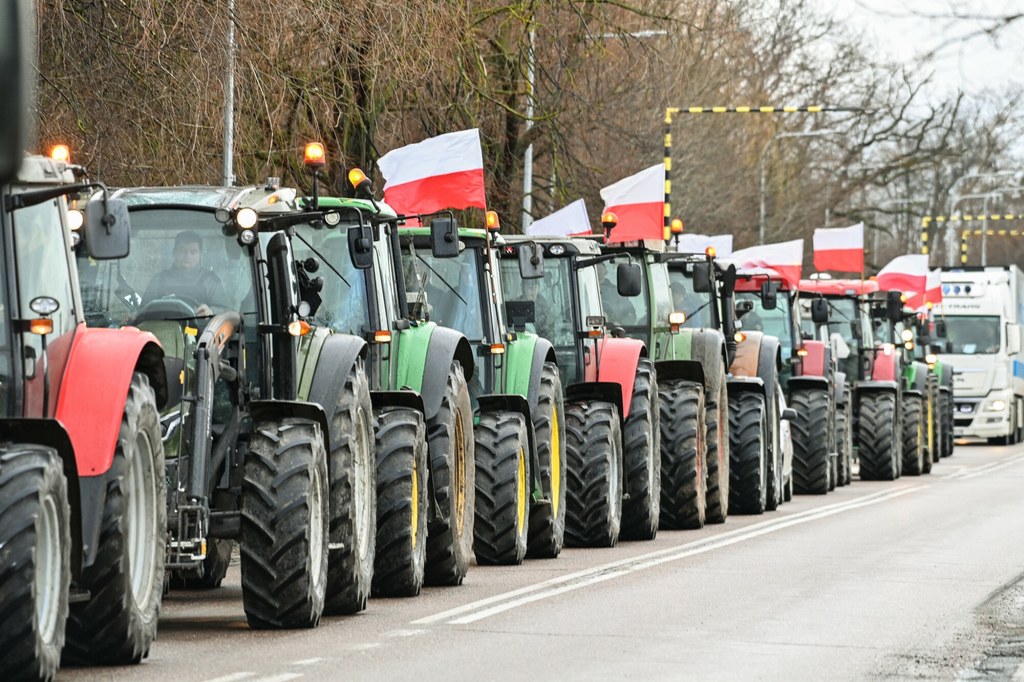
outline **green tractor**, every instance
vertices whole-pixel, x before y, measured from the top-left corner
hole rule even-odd
[[[496,231],[458,228],[452,217],[433,219],[430,228],[418,227],[399,229],[407,288],[414,317],[459,330],[469,341],[477,358],[477,368],[470,380],[469,391],[475,416],[475,473],[467,472],[467,483],[475,482],[474,552],[480,564],[518,564],[527,556],[556,557],[564,542],[564,512],[561,481],[565,429],[561,382],[552,345],[535,334],[509,330],[496,253],[503,241]],[[523,273],[528,277],[542,276],[542,270]],[[493,213],[487,219],[496,224]]]
[[[936,376],[937,395],[935,399],[936,410],[933,416],[934,436],[933,463],[952,455],[954,446],[954,438],[953,367],[939,358],[937,354],[944,353],[947,345],[945,320],[931,320],[931,313],[929,309],[926,314],[919,316],[915,324],[917,334],[915,358],[928,364],[930,372]]]
[[[685,314],[676,308],[668,264],[671,260],[661,239],[621,244],[604,244],[602,251],[615,257],[600,265],[601,291],[607,317],[615,335],[627,335],[643,341],[648,349],[651,381],[658,394],[660,424],[655,421],[655,469],[659,471],[652,488],[659,492],[649,497],[659,500],[652,511],[655,517],[660,513],[662,527],[670,529],[699,528],[708,523],[723,523],[728,515],[730,500],[730,448],[727,376],[728,351],[722,334],[713,328],[685,328]],[[633,507],[641,525],[646,522],[647,478],[639,461],[630,466],[628,460],[625,473],[630,498],[624,513]],[[632,297],[619,294],[617,269],[631,266],[640,268],[642,296]],[[606,214],[602,225],[614,235],[615,216]],[[696,448],[685,447],[692,433],[698,433]],[[700,283],[710,286],[710,275]]]
[[[412,314],[403,270],[397,215],[388,205],[366,198],[316,198],[316,208],[333,219],[295,223],[290,228],[300,273],[300,288],[310,292],[303,299],[318,301],[310,319],[313,324],[365,338],[368,344],[367,366],[373,403],[378,414],[377,451],[377,549],[374,593],[387,596],[418,595],[422,584],[453,585],[461,583],[468,570],[473,544],[475,451],[468,383],[474,377],[474,350],[463,334]],[[310,209],[314,200],[303,200]]]
[[[364,339],[308,326],[309,302],[300,299],[299,276],[288,236],[280,231],[260,231],[260,212],[292,212],[293,192],[271,185],[239,188],[197,187],[127,189],[119,192],[131,210],[133,249],[125,259],[95,262],[80,253],[86,321],[94,327],[136,326],[150,331],[164,344],[171,395],[161,417],[168,483],[168,567],[172,583],[207,588],[221,584],[235,543],[240,547],[243,604],[249,624],[255,628],[315,627],[323,613],[351,613],[365,608],[373,574],[375,526],[374,418],[364,364],[367,351]]]

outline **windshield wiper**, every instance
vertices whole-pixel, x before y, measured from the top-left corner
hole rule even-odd
[[[464,305],[469,306],[468,302],[459,293],[445,278],[424,259],[417,253],[415,253],[416,258],[420,261],[446,285],[451,292],[455,294]]]
[[[304,238],[301,235],[298,231],[295,231],[294,236],[304,243],[313,253],[317,255],[326,266],[330,269],[351,289],[351,285],[348,281],[333,264]]]
[[[704,303],[691,313],[686,314],[687,320],[691,319],[699,313],[704,309],[710,305],[711,301],[709,300]]]

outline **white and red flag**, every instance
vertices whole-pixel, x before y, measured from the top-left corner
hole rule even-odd
[[[854,273],[863,272],[864,264],[864,224],[860,223],[846,228],[816,228],[813,235],[814,266],[817,271],[822,272],[827,271],[850,272]]]
[[[722,258],[731,256],[733,249],[733,235],[725,235],[683,234],[678,236],[678,244],[676,245],[676,236],[672,237],[673,248],[680,253],[701,254],[706,253],[708,248],[714,248],[716,256]]]
[[[773,270],[778,273],[779,277],[794,289],[798,286],[802,275],[803,255],[803,238],[785,242],[761,245],[735,251],[732,255],[732,259],[739,263],[741,268],[765,268]]]
[[[915,293],[908,296],[907,306],[914,310],[919,310],[924,308],[929,304],[935,305],[942,302],[941,269],[935,269],[928,272],[926,279],[925,290],[920,293]]]
[[[927,255],[917,254],[897,256],[880,270],[877,276],[878,285],[881,290],[896,290],[906,293],[909,297],[915,294],[921,294],[925,292],[929,272]]]
[[[462,209],[470,207],[486,208],[483,160],[479,134],[477,128],[440,135],[390,151],[378,160],[378,166],[385,180],[384,199],[399,214],[430,213],[446,209]]]
[[[545,217],[532,222],[526,229],[526,234],[536,236],[562,236],[591,234],[592,230],[590,222],[583,199],[579,199],[574,202]]]
[[[649,239],[664,240],[664,215],[665,169],[664,163],[660,163],[602,189],[600,195],[605,204],[604,212],[614,212],[618,219],[617,225],[611,232],[611,237],[609,241],[613,243]]]

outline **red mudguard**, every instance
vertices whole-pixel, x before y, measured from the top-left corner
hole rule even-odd
[[[144,351],[153,349],[162,354],[156,336],[133,327],[119,329],[87,328],[82,323],[76,331],[63,380],[55,417],[65,426],[74,448],[78,473],[82,477],[102,475],[111,467],[128,390],[133,374]]]
[[[819,340],[806,340],[802,342],[802,349],[807,352],[801,359],[799,376],[816,377],[826,377],[826,371],[825,365],[826,349],[825,343]]]
[[[598,381],[618,383],[621,387],[622,393],[623,419],[629,416],[630,404],[639,360],[644,351],[644,342],[635,339],[619,338],[604,338],[599,341],[599,354]]]
[[[871,380],[874,381],[880,381],[897,382],[899,379],[899,374],[897,370],[898,357],[897,353],[893,350],[890,344],[876,350],[874,357]],[[889,353],[884,352],[883,348],[889,348]]]

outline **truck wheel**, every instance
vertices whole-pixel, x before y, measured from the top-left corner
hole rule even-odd
[[[418,595],[423,584],[426,558],[427,516],[428,511],[427,452],[424,417],[417,409],[389,408],[377,419],[376,444],[377,517],[375,567],[373,578],[373,594],[388,597],[406,597]]]
[[[566,473],[564,459],[564,407],[560,377],[557,367],[554,363],[546,362],[542,370],[537,403],[532,416],[540,468],[539,477],[546,502],[532,506],[529,521],[528,557],[553,558],[558,556],[564,543],[566,506],[565,500]]]
[[[79,586],[90,593],[90,600],[70,605],[63,661],[76,664],[114,664],[137,663],[147,655],[156,633],[165,570],[166,516],[166,491],[163,447],[154,392],[145,374],[135,372],[129,387],[111,468],[106,475],[105,500],[95,563],[83,568]]]
[[[837,486],[842,487],[849,483],[852,447],[849,414],[849,403],[838,407],[835,416],[835,425],[837,449],[836,470],[836,480]]]
[[[944,424],[943,449],[942,447],[941,457],[948,457],[953,454],[954,444],[954,429],[953,403],[951,395],[947,392],[942,392],[940,395],[940,410]]]
[[[660,419],[662,459],[661,474],[661,528],[673,530],[702,528],[706,519],[706,456],[707,452],[704,411],[704,394],[701,384],[688,381],[663,382],[659,387]]]
[[[70,580],[70,510],[67,497],[67,484],[60,459],[52,449],[33,445],[14,445],[0,452],[0,554],[6,567],[2,593],[4,613],[0,623],[0,675],[3,679],[53,679],[59,666],[68,614],[68,591]]]
[[[517,565],[523,562],[527,549],[530,496],[530,461],[526,422],[522,415],[514,412],[481,413],[475,430],[476,494],[474,549],[478,564],[484,565]]]
[[[793,445],[793,468],[794,490],[797,494],[826,494],[829,489],[829,455],[826,435],[830,427],[828,390],[798,389],[793,390],[788,404],[797,411],[797,418],[791,421],[791,433]]]
[[[171,572],[170,579],[170,589],[198,590],[213,589],[220,587],[229,567],[234,547],[234,541],[230,539],[218,538],[208,538],[207,555],[202,564],[203,569],[201,578],[197,572],[176,570]]]
[[[656,374],[653,363],[649,359],[640,358],[635,377],[629,415],[623,424],[623,469],[624,501],[622,511],[621,538],[631,540],[649,540],[655,537],[659,525],[661,472],[660,422]]]
[[[566,492],[566,545],[578,547],[611,547],[616,545],[620,535],[623,489],[622,476],[623,456],[619,412],[613,404],[599,401],[567,403],[565,415],[567,479]]]
[[[857,437],[861,480],[893,480],[897,477],[896,460],[897,417],[896,404],[896,394],[889,392],[878,392],[862,395],[859,402],[858,430]]]
[[[255,427],[243,469],[240,556],[243,605],[250,626],[259,629],[308,628],[317,626],[324,608],[328,569],[329,535],[329,492],[327,457],[319,425],[304,419],[287,418],[260,424]]]
[[[723,368],[717,396],[708,396],[706,408],[706,447],[707,508],[706,519],[708,523],[724,523],[728,515],[730,495],[730,439],[727,382]]]
[[[730,504],[734,513],[745,514],[763,514],[767,504],[767,463],[769,447],[769,436],[767,426],[768,416],[763,395],[745,390],[730,398],[729,406],[730,428]]]
[[[432,585],[460,585],[468,570],[473,551],[475,486],[473,415],[468,388],[461,364],[453,360],[447,379],[444,394],[437,414],[427,422],[429,478],[434,496],[433,504],[438,512],[428,527],[425,583]]]
[[[328,412],[330,452],[328,458],[330,529],[326,599],[324,613],[335,615],[356,613],[365,609],[371,589],[375,558],[376,524],[377,520],[374,441],[374,418],[367,378],[361,358],[352,367],[332,412]]]
[[[918,396],[903,395],[902,444],[903,473],[915,476],[923,474],[924,456],[930,456],[925,447],[926,425],[924,417],[922,398]]]

